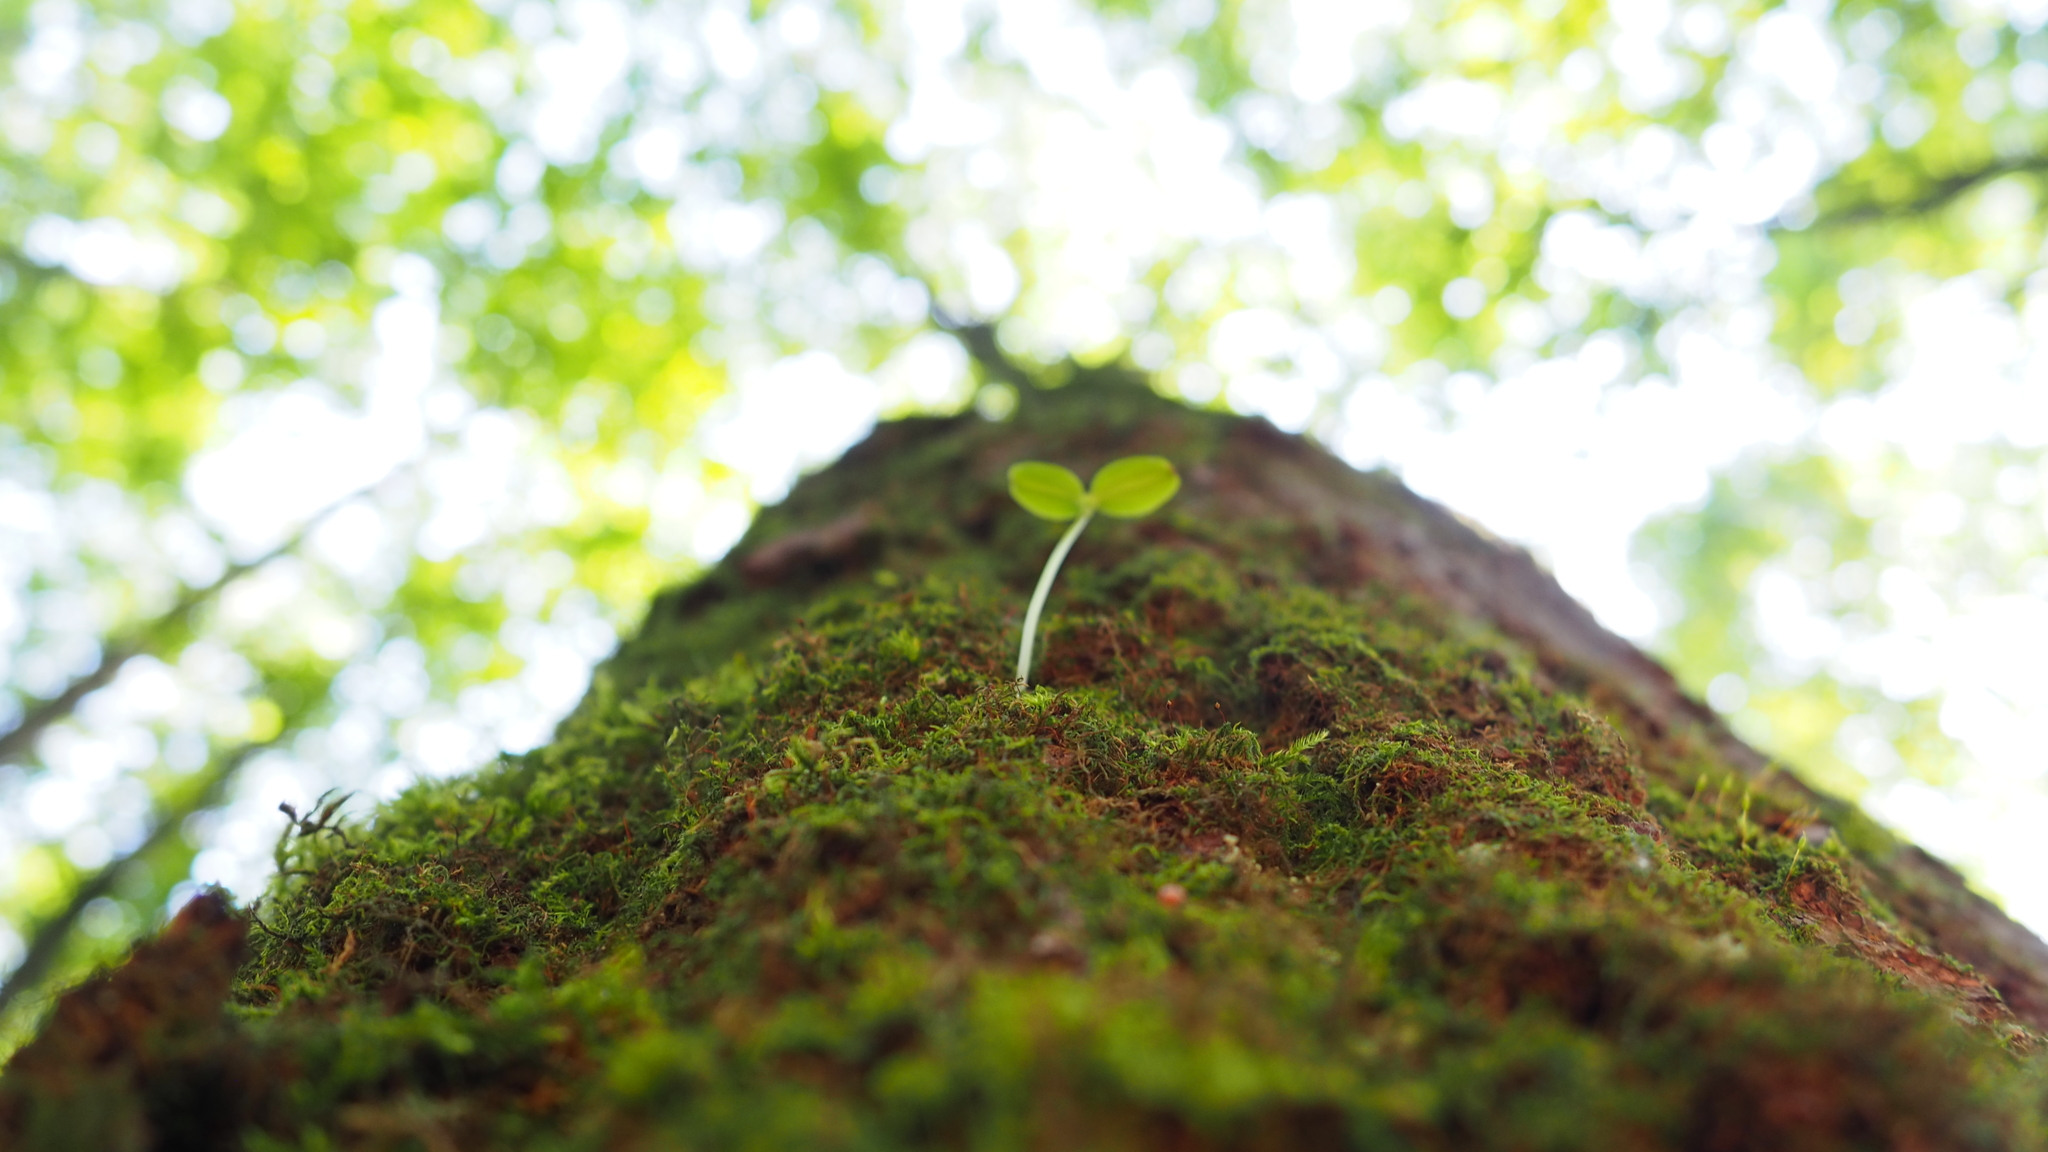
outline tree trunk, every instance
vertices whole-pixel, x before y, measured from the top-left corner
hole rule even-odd
[[[414,787],[366,829],[290,841],[291,880],[250,918],[203,899],[121,969],[70,994],[0,1085],[7,1148],[724,1148],[2015,1149],[2041,1142],[2036,1030],[2048,1027],[2048,951],[1939,864],[1745,748],[1640,652],[1603,630],[1528,559],[1380,476],[1362,475],[1266,423],[1176,407],[1111,371],[1082,372],[1063,389],[1027,393],[1008,423],[966,417],[892,423],[770,510],[714,573],[660,599],[550,746],[462,780]],[[1187,485],[1159,515],[1089,528],[1055,589],[1033,690],[1009,682],[1024,599],[1058,529],[1015,508],[1002,478],[1020,458],[1091,468],[1139,451],[1173,458]]]

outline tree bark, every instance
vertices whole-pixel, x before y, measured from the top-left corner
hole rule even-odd
[[[292,873],[239,933],[202,908],[116,972],[71,993],[0,1083],[0,1131],[9,1147],[185,1148],[1277,1148],[2005,1149],[2041,1143],[2036,1031],[2048,1025],[2048,950],[1938,863],[1749,750],[1640,651],[1605,631],[1528,558],[1382,476],[1364,475],[1262,422],[1179,408],[1113,370],[1075,371],[1064,388],[1025,392],[1015,417],[891,423],[769,511],[712,574],[660,598],[550,746],[458,782],[419,785],[347,838],[311,832],[286,843]],[[1183,494],[1152,519],[1090,527],[1055,590],[1034,689],[1009,682],[1024,596],[1057,531],[1009,504],[1002,476],[1020,458],[1090,469],[1133,452],[1167,455],[1183,470]]]

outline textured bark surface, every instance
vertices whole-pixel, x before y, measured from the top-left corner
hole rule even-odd
[[[1662,665],[1602,626],[1520,548],[1499,542],[1384,475],[1362,475],[1298,438],[1283,435],[1261,422],[1240,425],[1230,457],[1235,464],[1223,515],[1292,520],[1324,539],[1334,536],[1350,582],[1360,586],[1377,580],[1413,591],[1448,610],[1527,644],[1556,682],[1591,697],[1648,740],[1692,739],[1708,744],[1717,759],[1823,813],[1854,820],[1846,805],[1816,793],[1735,736],[1710,709],[1685,694]],[[1915,846],[1878,833],[1859,837],[1859,878],[1920,939],[1962,961],[1999,992],[2015,1016],[2035,1029],[2048,1030],[2048,945],[1970,888],[1953,869]]]
[[[268,900],[244,961],[243,922],[219,904],[198,905],[122,968],[69,995],[0,1082],[0,1134],[11,1148],[1290,1148],[1997,1149],[2041,1146],[2039,1029],[2048,1023],[2048,951],[1943,867],[1744,747],[1640,651],[1603,630],[1534,563],[1383,477],[1364,475],[1260,422],[1177,408],[1113,373],[1083,373],[998,425],[972,417],[893,423],[771,510],[713,573],[659,599],[549,747],[461,781],[418,786],[352,835],[290,842],[294,877]],[[1089,528],[1054,596],[1033,691],[1005,683],[1024,595],[1056,531],[1008,503],[1002,473],[1016,459],[1050,459],[1082,471],[1137,451],[1174,458],[1187,483],[1161,515]]]

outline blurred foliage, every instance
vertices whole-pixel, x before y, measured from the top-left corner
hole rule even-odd
[[[96,664],[103,639],[139,629],[191,589],[312,523],[308,545],[230,588],[188,627],[154,634],[121,699],[49,734],[36,763],[0,768],[0,916],[24,935],[102,863],[135,843],[201,764],[275,735],[290,755],[253,761],[230,812],[197,816],[88,918],[65,971],[104,959],[151,919],[205,848],[230,864],[267,859],[276,802],[339,785],[385,794],[413,771],[445,771],[534,743],[656,587],[687,576],[736,534],[736,514],[775,491],[706,437],[743,381],[812,350],[870,382],[881,414],[966,405],[975,395],[958,352],[932,351],[927,290],[953,314],[1002,314],[1011,352],[1040,360],[1132,358],[1193,402],[1234,403],[1307,380],[1303,426],[1331,433],[1349,380],[1374,372],[1454,421],[1441,386],[1455,372],[1497,379],[1604,339],[1625,350],[1624,382],[1671,371],[1680,333],[1759,314],[1802,404],[1883,388],[1913,296],[1965,272],[2017,310],[2040,252],[2048,41],[2036,17],[1942,3],[1771,9],[1752,3],[1433,2],[1333,18],[1318,5],[1103,2],[1087,10],[868,4],[209,0],[0,5],[0,378],[1,724]],[[1718,479],[1702,507],[1651,526],[1643,552],[1683,606],[1660,645],[1689,686],[1747,676],[1730,710],[1747,733],[1847,794],[1892,761],[1935,778],[1954,771],[1933,700],[1786,654],[1757,625],[1758,573],[1781,572],[1832,627],[1875,634],[1888,626],[1878,575],[1911,541],[1888,522],[1915,493],[2017,491],[2036,456],[2024,443],[1931,465],[1884,448],[1850,460],[1812,437],[1744,457]],[[206,465],[301,413],[315,431],[359,417],[395,449],[359,473],[296,477],[288,450],[274,469],[280,491],[252,527],[229,516]],[[1782,148],[1778,199],[1719,233],[1684,239],[1680,159],[1740,167],[1777,120],[1811,127]],[[1949,578],[2005,581],[2042,543],[2039,515],[1942,536]],[[1757,71],[1788,20],[1806,20],[1827,91]],[[1178,142],[1115,136],[1132,116],[1184,128]],[[1612,270],[1612,253],[1695,272],[1660,280]],[[386,361],[408,348],[434,366],[408,386]],[[1118,192],[1135,155],[1155,182]],[[1110,116],[1104,92],[1144,107]]]

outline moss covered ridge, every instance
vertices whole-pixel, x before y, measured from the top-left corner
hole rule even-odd
[[[1083,379],[1026,400],[1012,422],[914,421],[891,426],[770,511],[717,572],[660,600],[550,745],[462,780],[416,785],[360,830],[288,840],[289,873],[252,918],[200,905],[121,969],[72,994],[0,1083],[0,1127],[9,1147],[329,1149],[704,1148],[2013,1149],[2043,1144],[2036,1036],[1995,986],[1943,952],[1920,908],[1966,900],[1895,885],[1897,846],[1845,807],[1729,756],[1725,735],[1666,711],[1543,639],[1417,582],[1383,578],[1332,507],[1376,490],[1335,488],[1325,458],[1250,421],[1180,409],[1112,379]],[[1106,526],[1078,547],[1048,616],[1038,687],[1019,694],[1006,680],[1023,596],[1055,529],[1007,507],[1001,470],[1026,456],[1087,467],[1138,450],[1173,457],[1189,488],[1155,520]],[[221,1124],[175,1127],[197,1109]]]

